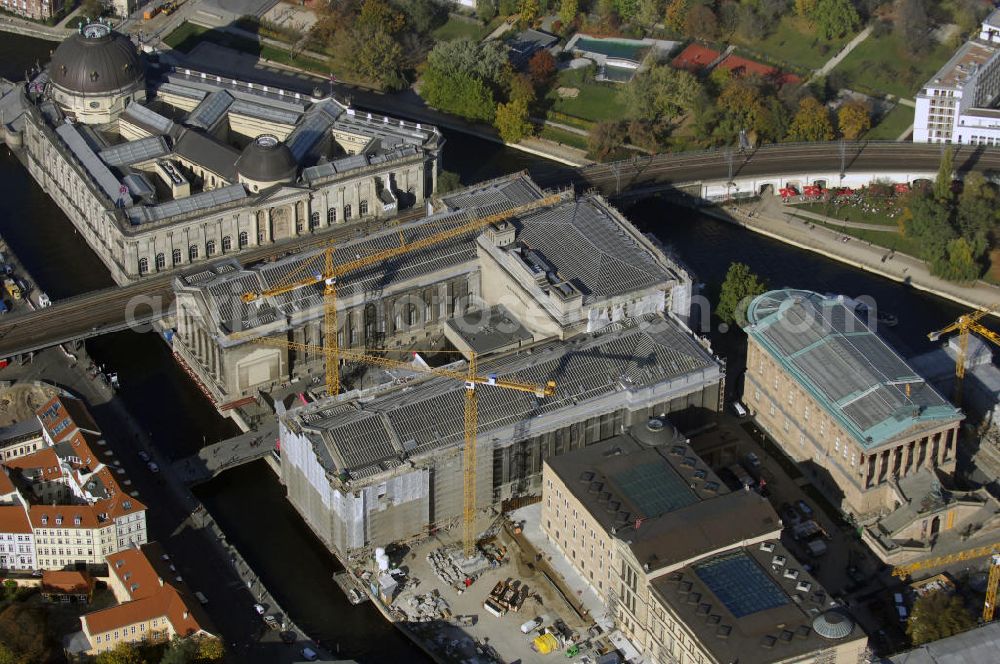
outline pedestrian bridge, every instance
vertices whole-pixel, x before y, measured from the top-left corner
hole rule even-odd
[[[259,428],[203,448],[195,454],[173,463],[171,469],[174,475],[188,486],[199,484],[210,480],[222,472],[266,457],[277,449],[278,435],[277,420],[270,420]]]

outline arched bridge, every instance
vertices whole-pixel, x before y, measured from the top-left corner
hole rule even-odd
[[[938,171],[943,145],[867,141],[765,145],[747,153],[723,149],[663,154],[577,168],[548,164],[530,169],[534,178],[545,187],[572,184],[579,189],[597,189],[611,197],[673,189],[694,197],[710,195],[714,191],[725,191],[733,181],[745,192],[771,180],[799,178],[810,182],[822,178],[828,185],[851,184],[850,178],[897,177],[908,179],[931,176]],[[0,358],[15,355],[152,322],[168,314],[173,304],[172,277],[169,273],[122,287],[93,292],[54,303],[52,307],[38,311],[8,314],[0,318]],[[974,170],[1000,172],[1000,148],[953,145],[955,171],[962,173]],[[254,261],[294,251],[322,239],[335,240],[352,235],[361,227],[355,225],[335,228],[326,233],[259,248],[240,256],[243,260]]]

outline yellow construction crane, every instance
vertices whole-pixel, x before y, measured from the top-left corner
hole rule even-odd
[[[959,332],[959,348],[957,356],[955,373],[956,377],[954,396],[955,406],[961,406],[963,381],[965,373],[965,361],[968,347],[969,335],[974,332],[1000,347],[1000,335],[982,325],[979,321],[984,317],[994,311],[997,307],[991,307],[960,316],[955,322],[941,329],[928,334],[928,338],[932,341],[936,341],[946,334],[955,331]]]
[[[983,622],[991,622],[995,616],[997,591],[1000,581],[1000,542],[966,550],[943,556],[917,561],[909,564],[893,567],[892,575],[902,579],[910,577],[914,572],[941,567],[958,562],[991,556],[991,563],[982,615]]]
[[[336,307],[336,281],[357,270],[374,265],[404,254],[430,247],[522,214],[558,203],[565,198],[566,193],[555,193],[526,204],[482,217],[476,217],[456,226],[427,236],[406,244],[400,230],[400,245],[370,254],[338,265],[334,264],[335,247],[331,244],[323,250],[323,269],[294,279],[295,275],[308,269],[308,262],[291,276],[287,283],[259,292],[246,292],[240,298],[245,302],[251,302],[266,296],[275,296],[324,282],[323,304],[324,314],[323,346],[326,359],[326,385],[328,394],[333,395],[339,393],[339,373],[340,351],[337,333],[339,328]]]
[[[463,483],[463,553],[467,559],[473,555],[476,542],[475,522],[477,473],[476,468],[476,448],[478,424],[477,386],[484,385],[533,394],[540,398],[553,396],[556,386],[555,381],[549,380],[544,386],[502,379],[495,375],[479,376],[477,370],[476,354],[471,352],[466,372],[415,364],[389,358],[373,356],[351,350],[339,350],[336,360],[356,361],[385,368],[418,371],[465,382],[464,417]],[[309,352],[320,350],[327,351],[324,347],[291,342],[281,339],[262,337],[253,342]],[[327,356],[328,369],[331,358]]]

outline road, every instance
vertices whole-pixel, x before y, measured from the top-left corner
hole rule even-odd
[[[148,331],[152,322],[172,313],[174,298],[172,281],[176,273],[172,272],[142,280],[127,286],[99,290],[55,302],[50,308],[9,314],[0,318],[0,357],[9,357],[72,341],[126,329]],[[278,257],[324,242],[338,242],[377,230],[389,224],[401,223],[424,216],[424,209],[381,220],[373,220],[322,230],[310,235],[252,249],[235,255],[246,264]]]

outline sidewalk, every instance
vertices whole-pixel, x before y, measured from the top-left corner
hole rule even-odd
[[[789,204],[787,207],[793,210],[792,214],[798,216],[816,220],[826,224],[844,227],[881,232],[897,232],[898,227],[879,224],[873,224],[857,222],[853,222],[823,215],[802,209],[794,204]]]
[[[821,67],[813,72],[811,78],[818,76],[825,76],[833,69],[845,58],[861,43],[869,37],[872,32],[872,26],[870,25],[857,35],[839,52],[831,58]]]
[[[767,196],[762,200],[743,207],[732,206],[718,211],[704,210],[709,214],[734,222],[749,229],[799,247],[912,286],[973,308],[1000,308],[1000,288],[978,280],[972,285],[964,285],[946,281],[930,274],[924,262],[908,255],[896,253],[854,238],[845,242],[843,233],[810,224],[793,216],[795,212],[784,205],[775,197]],[[838,219],[829,222],[840,224]]]

